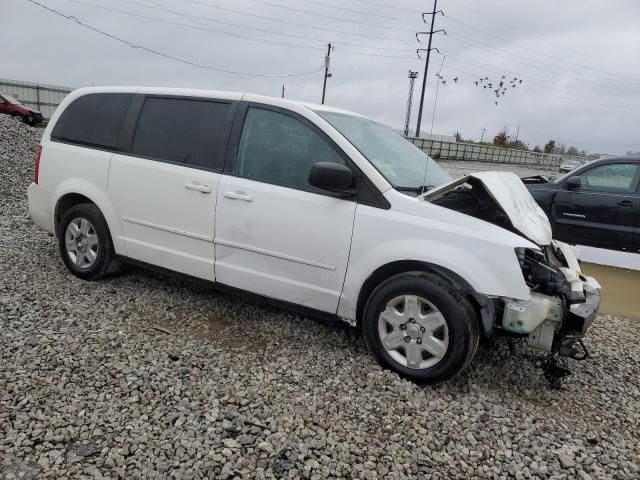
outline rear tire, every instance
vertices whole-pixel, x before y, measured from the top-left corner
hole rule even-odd
[[[411,272],[394,276],[381,284],[371,294],[363,313],[363,327],[366,344],[376,359],[384,367],[393,370],[404,377],[420,383],[433,383],[450,379],[465,368],[475,355],[479,340],[479,326],[474,310],[465,297],[439,277],[422,272]]]
[[[96,280],[101,278],[112,271],[115,264],[115,254],[111,237],[106,221],[100,211],[94,204],[85,203],[72,206],[66,211],[58,225],[57,236],[60,253],[63,261],[72,274],[85,280]]]

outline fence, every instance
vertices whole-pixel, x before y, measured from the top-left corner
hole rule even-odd
[[[5,93],[15,98],[25,105],[32,107],[42,112],[43,116],[48,119],[66,96],[69,93],[73,90],[72,88],[59,86],[4,79],[0,79],[0,93]]]
[[[408,139],[430,156],[436,159],[451,160],[459,160],[526,165],[549,168],[557,168],[564,159],[574,159],[583,162],[590,160],[590,158],[581,156],[553,155],[522,150],[510,149],[484,145],[455,142],[449,142],[417,138]]]

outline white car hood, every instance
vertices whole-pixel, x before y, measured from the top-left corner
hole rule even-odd
[[[422,196],[427,200],[437,197],[467,182],[471,177],[480,181],[495,201],[503,210],[509,219],[515,230],[538,245],[543,246],[551,244],[552,238],[552,230],[547,216],[535,201],[521,180],[516,174],[509,172],[478,172],[466,176],[428,191]]]

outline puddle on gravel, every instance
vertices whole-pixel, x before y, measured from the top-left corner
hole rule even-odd
[[[595,277],[602,286],[602,301],[599,313],[617,315],[622,316],[636,320],[640,320],[640,271],[589,263],[582,263],[581,267],[585,274]]]

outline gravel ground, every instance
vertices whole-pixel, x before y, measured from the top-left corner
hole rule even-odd
[[[432,387],[419,387],[375,366],[359,333],[350,327],[297,316],[220,294],[201,284],[177,280],[131,268],[102,282],[86,283],[70,275],[59,260],[54,239],[31,224],[26,211],[25,190],[29,182],[39,132],[0,116],[0,384],[0,478],[222,479],[227,478],[410,478],[433,479],[468,478],[639,478],[640,371],[639,324],[620,318],[598,317],[587,340],[593,357],[577,366],[562,391],[551,391],[516,342],[500,338],[492,347],[482,346],[470,368],[450,382]]]

